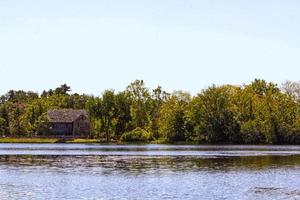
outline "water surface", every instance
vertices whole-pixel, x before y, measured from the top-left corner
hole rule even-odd
[[[300,146],[203,146],[181,145],[116,145],[76,144],[0,144],[0,199],[25,199],[80,199],[84,200],[113,199],[196,199],[239,199],[243,200],[258,199],[300,199]]]

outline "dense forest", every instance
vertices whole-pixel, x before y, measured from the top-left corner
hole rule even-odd
[[[113,90],[106,90],[99,96],[94,96],[82,94],[71,94],[71,89],[68,85],[64,84],[57,88],[44,91],[40,94],[29,91],[17,91],[11,90],[0,97],[0,136],[7,137],[33,137],[44,136],[48,135],[47,111],[51,109],[86,109],[89,113],[92,129],[90,137],[105,141],[144,142],[157,141],[170,143],[175,142],[210,143],[229,144],[300,144],[300,83],[287,81],[280,86],[256,78],[251,84],[239,86],[231,85],[225,85],[219,86],[213,85],[203,90],[195,96],[183,91],[177,91],[170,93],[164,91],[161,87],[151,90],[147,88],[142,80],[137,80],[128,85],[125,91],[117,92]]]

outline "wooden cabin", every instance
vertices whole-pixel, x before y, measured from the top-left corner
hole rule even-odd
[[[90,132],[90,123],[88,115],[86,111],[84,110],[65,109],[61,109],[59,110],[52,110],[48,111],[49,131],[51,135],[61,137],[76,137],[85,138],[89,136]]]

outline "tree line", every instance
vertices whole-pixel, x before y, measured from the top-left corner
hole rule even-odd
[[[280,86],[276,84],[260,79],[255,79],[252,83],[239,86],[233,85],[223,85],[219,86],[213,85],[203,90],[193,97],[189,92],[177,91],[170,93],[163,90],[160,86],[152,90],[146,87],[144,81],[138,80],[133,82],[123,91],[106,90],[99,96],[80,94],[71,94],[71,89],[68,85],[64,84],[54,89],[44,91],[40,94],[31,91],[11,90],[0,97],[0,134],[4,137],[19,137],[48,136],[47,111],[51,109],[84,109],[88,111],[91,123],[91,133],[89,137],[107,141],[144,142],[156,141],[172,143],[173,142],[184,142],[218,144],[300,144],[300,83],[287,81]]]

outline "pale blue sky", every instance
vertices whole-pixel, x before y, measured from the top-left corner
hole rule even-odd
[[[110,0],[0,0],[0,67],[1,81],[0,94],[4,93],[10,89],[20,89],[38,91],[55,87],[63,83],[71,85],[74,92],[99,95],[104,89],[114,88],[118,91],[124,89],[128,84],[136,79],[144,79],[148,87],[153,88],[159,85],[169,91],[181,89],[196,93],[202,89],[214,83],[219,84],[229,83],[236,84],[248,83],[255,78],[263,78],[269,81],[280,83],[287,79],[296,81],[300,79],[300,0],[294,0]]]

